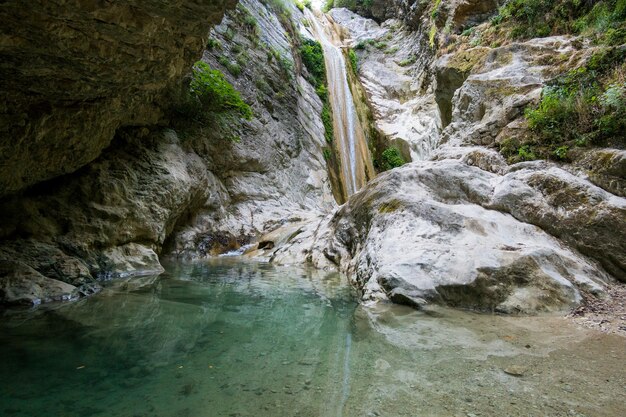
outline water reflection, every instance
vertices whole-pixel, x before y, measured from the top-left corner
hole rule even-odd
[[[205,263],[167,265],[167,273],[140,286],[120,284],[86,301],[43,310],[5,313],[0,328],[0,415],[17,416],[383,416],[552,415],[614,416],[623,414],[625,401],[624,339],[597,335],[568,325],[563,319],[552,317],[513,318],[479,315],[440,309],[425,313],[398,306],[359,307],[342,277],[303,269],[283,268],[229,258]],[[524,375],[518,378],[502,371],[512,365]]]

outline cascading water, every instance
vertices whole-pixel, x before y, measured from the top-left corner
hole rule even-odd
[[[359,120],[348,81],[348,76],[346,68],[346,62],[342,52],[332,41],[333,28],[325,17],[318,19],[313,12],[306,10],[307,17],[311,23],[311,30],[313,34],[321,44],[324,52],[329,95],[333,116],[334,134],[341,161],[341,174],[347,198],[358,191],[367,183],[368,175],[374,172],[363,129]],[[325,22],[324,27],[320,20]]]

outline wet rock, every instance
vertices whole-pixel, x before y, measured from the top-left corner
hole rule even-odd
[[[0,245],[0,259],[16,259],[33,268],[46,277],[66,282],[75,286],[82,286],[83,294],[91,292],[88,287],[97,279],[106,279],[123,276],[160,273],[162,269],[157,253],[181,216],[204,202],[209,191],[206,187],[209,174],[197,155],[183,150],[173,131],[157,131],[146,137],[138,137],[133,130],[126,133],[125,146],[120,146],[72,177],[51,184],[44,190],[0,202],[0,211],[4,219],[1,233],[31,236],[29,239],[4,240]]]
[[[290,39],[291,35],[270,8],[256,0],[242,0],[237,12],[228,13],[223,22],[212,31],[211,37],[222,44],[224,48],[205,51],[203,59],[213,67],[222,70],[230,82],[248,99],[256,116],[249,122],[239,127],[232,125],[228,134],[240,136],[241,142],[229,142],[223,138],[212,137],[205,131],[193,135],[192,142],[215,176],[215,187],[206,203],[173,235],[171,252],[178,257],[192,258],[234,250],[249,243],[259,236],[295,222],[297,218],[332,210],[335,205],[323,152],[327,145],[321,118],[322,104],[313,87],[305,78],[305,70],[294,60]],[[242,62],[243,57],[246,61],[239,76],[232,75],[219,61]],[[256,36],[248,32],[240,13],[248,13],[257,21],[258,29]],[[305,16],[294,6],[292,10],[292,19],[301,26]],[[232,30],[239,34],[232,39],[228,39]],[[271,50],[279,54],[279,59],[272,57]]]
[[[78,297],[77,290],[74,286],[57,280],[48,278],[39,273],[29,266],[19,262],[12,261],[0,260],[0,304],[32,306],[46,302],[59,301],[69,301]]]
[[[346,42],[354,47],[360,44],[364,47],[357,50],[359,61],[359,76],[374,114],[376,129],[389,140],[384,146],[394,145],[400,148],[407,160],[420,160],[428,158],[439,140],[440,118],[433,92],[426,87],[429,82],[427,68],[431,67],[434,56],[422,29],[415,31],[408,30],[399,19],[392,18],[381,24],[353,13],[346,9],[335,9],[331,11],[332,18],[350,35]]]

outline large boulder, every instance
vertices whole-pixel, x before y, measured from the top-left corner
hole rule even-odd
[[[626,201],[607,192],[556,167],[547,168],[539,172],[521,166],[504,175],[483,170],[459,160],[446,160],[414,163],[379,176],[331,217],[315,221],[311,226],[292,232],[288,242],[268,253],[269,258],[280,263],[291,263],[299,257],[321,268],[333,264],[350,276],[365,300],[390,299],[395,302],[421,307],[430,302],[485,311],[497,311],[509,313],[565,310],[579,304],[587,294],[602,295],[604,286],[612,280],[599,264],[564,245],[556,236],[598,261],[615,277],[623,279],[626,232],[623,220],[626,216]]]

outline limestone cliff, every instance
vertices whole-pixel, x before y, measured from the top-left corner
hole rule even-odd
[[[539,36],[535,33],[507,32],[515,26],[501,27],[497,1],[395,2],[381,14],[375,11],[376,0],[364,17],[342,8],[329,11],[346,32],[345,42],[354,48],[359,58],[359,76],[370,101],[379,131],[415,162],[381,175],[335,213],[320,221],[266,237],[283,245],[262,254],[279,263],[291,263],[303,257],[320,268],[338,268],[347,273],[366,301],[385,299],[422,308],[430,302],[488,311],[525,312],[564,310],[581,303],[586,297],[601,296],[614,279],[626,280],[626,201],[623,197],[625,141],[620,131],[592,145],[586,142],[542,142],[540,131],[531,129],[525,115],[537,107],[545,87],[570,74],[584,74],[595,61],[617,56],[604,67],[617,69],[613,79],[618,81],[622,47],[602,46],[584,36]]]
[[[234,7],[236,0],[220,0],[130,1],[121,3],[76,1],[4,1],[0,6],[1,31],[0,58],[0,197],[38,183],[76,170],[95,159],[110,143],[119,127],[155,124],[164,121],[171,91],[198,58],[207,39],[209,27],[220,22],[226,9]]]
[[[235,249],[278,225],[328,210],[334,206],[322,150],[325,144],[320,101],[311,85],[302,77],[293,22],[280,16],[283,11],[256,1],[241,1],[208,36],[212,16],[217,24],[227,3],[169,4],[157,13],[138,7],[106,9],[120,20],[119,37],[125,29],[135,33],[126,19],[145,19],[134,39],[109,39],[112,44],[120,43],[120,56],[110,62],[119,67],[100,68],[120,83],[94,70],[94,77],[82,79],[79,87],[103,97],[95,114],[100,122],[67,118],[63,123],[46,125],[46,140],[67,144],[73,152],[64,147],[49,148],[35,140],[37,120],[54,121],[39,111],[27,118],[22,147],[12,148],[11,164],[19,162],[19,152],[31,159],[22,166],[35,175],[32,180],[12,183],[7,192],[60,173],[74,170],[93,158],[97,158],[73,173],[55,178],[3,198],[0,204],[0,302],[25,304],[76,298],[99,291],[103,280],[162,272],[158,256],[165,251],[176,256],[199,257]],[[250,121],[209,113],[201,122],[180,113],[179,94],[187,89],[192,64],[207,44],[203,60],[221,71],[251,106],[253,115]],[[73,72],[88,70],[89,59],[83,64],[69,60],[66,64]],[[57,116],[78,118],[87,113],[62,108]],[[42,92],[56,98],[58,84],[52,83],[49,90],[40,85]],[[61,142],[60,134],[74,137],[80,147]],[[91,15],[75,16],[77,24],[89,26]],[[295,20],[302,17],[294,6],[288,10]],[[15,97],[27,90],[23,85],[14,89]],[[7,184],[18,177],[0,175]],[[177,32],[198,31],[197,38]],[[7,115],[15,128],[20,128],[14,116]],[[108,145],[114,132],[116,137],[98,157],[101,148]],[[157,18],[167,12],[171,21]],[[57,13],[75,13],[60,7]],[[49,163],[37,162],[37,153]],[[143,49],[154,43],[154,52]],[[72,132],[62,130],[70,122]],[[26,168],[35,163],[41,170]],[[187,25],[181,19],[194,17]],[[150,27],[148,15],[156,19]],[[142,111],[134,114],[133,105]],[[105,18],[93,17],[96,23]],[[93,126],[98,135],[89,132]],[[134,41],[137,49],[131,54]]]

